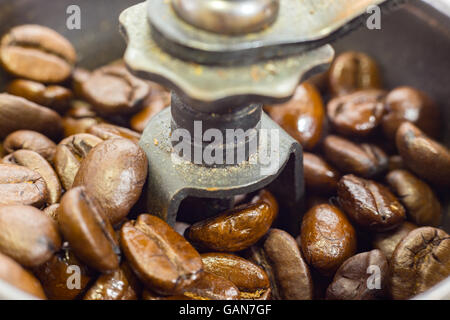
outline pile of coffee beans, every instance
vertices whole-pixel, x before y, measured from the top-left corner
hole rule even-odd
[[[240,197],[233,209],[201,221],[178,221],[174,228],[145,209],[146,195],[142,192],[147,178],[148,163],[144,151],[137,145],[141,134],[151,118],[170,104],[170,94],[164,87],[132,76],[121,60],[89,72],[76,66],[77,56],[70,42],[54,31],[39,25],[22,25],[14,28],[2,37],[0,45],[0,64],[10,78],[5,93],[0,93],[0,279],[37,298],[47,299],[126,300],[196,300],[229,299],[263,300],[274,299],[306,300],[313,299],[408,299],[427,290],[450,275],[450,236],[440,228],[443,220],[443,205],[450,183],[450,151],[438,141],[442,129],[442,118],[433,100],[417,88],[403,87],[388,91],[384,89],[376,62],[364,53],[348,52],[338,56],[328,72],[299,85],[292,100],[282,105],[264,107],[270,116],[304,147],[305,207],[297,208],[302,220],[297,237],[275,227],[284,210],[268,189]]]

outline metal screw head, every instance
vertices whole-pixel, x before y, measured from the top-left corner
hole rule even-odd
[[[258,31],[269,25],[276,20],[279,8],[279,0],[172,0],[172,6],[176,13],[186,22],[198,28],[221,34],[245,34]]]

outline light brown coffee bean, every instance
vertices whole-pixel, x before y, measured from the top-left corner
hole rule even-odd
[[[75,50],[68,40],[53,30],[43,26],[37,25],[22,25],[13,28],[1,39],[0,56],[0,60],[6,71],[16,76],[40,82],[49,83],[54,83],[61,82],[69,77],[77,58]]]
[[[351,173],[368,178],[380,174],[386,170],[388,166],[388,158],[384,151],[372,144],[363,143],[361,144],[357,144],[338,136],[330,135],[324,141],[323,147],[325,158],[339,170],[343,173]]]
[[[76,175],[80,167],[82,161],[87,155],[93,147],[102,142],[103,140],[95,136],[88,134],[83,134],[83,133],[67,137],[59,143],[56,149],[54,160],[54,165],[63,186],[67,191],[71,188]]]
[[[57,203],[49,206],[44,209],[43,208],[43,213],[45,214],[57,223],[58,210],[59,210],[60,205],[61,204]]]
[[[7,256],[0,253],[0,279],[5,282],[39,299],[46,299],[45,293],[39,281],[29,272],[23,268],[16,262],[12,259]]]
[[[393,252],[398,244],[408,233],[417,228],[417,226],[409,222],[405,221],[398,227],[390,231],[381,233],[376,233],[372,242],[373,247],[380,250],[385,255],[388,260],[390,260]]]
[[[397,148],[407,167],[409,168],[420,177],[428,181],[444,186],[450,186],[450,152],[448,148],[425,135],[424,133],[411,123],[405,122],[399,128],[397,132],[396,139]]]
[[[48,161],[52,164],[56,149],[56,144],[45,136],[35,131],[25,130],[20,130],[14,132],[7,136],[3,143],[5,150],[9,153],[22,149],[34,151],[38,153]]]
[[[182,294],[194,281],[198,279],[202,272],[203,266],[200,255],[188,242],[165,222],[155,216],[144,214],[139,216],[136,221],[126,222],[122,227],[120,233],[120,240],[123,251],[130,265],[147,288],[152,290],[159,294],[166,295]]]
[[[144,152],[139,146],[127,139],[110,139],[99,144],[94,147],[83,161],[75,178],[73,185],[74,187],[84,185],[88,193],[97,199],[103,212],[107,215],[113,225],[115,225],[126,217],[130,210],[140,197],[142,189],[147,177],[148,164],[146,156]],[[108,181],[107,185],[104,181]]]
[[[64,237],[69,243],[75,254],[84,262],[89,266],[101,272],[106,272],[115,270],[119,268],[119,257],[120,251],[116,235],[111,225],[94,198],[90,196],[84,187],[78,187],[70,190],[62,198],[58,215],[58,222],[61,231]]]
[[[263,269],[247,260],[235,255],[226,253],[209,253],[201,255],[205,271],[222,277],[232,282],[240,290],[240,299],[260,299],[268,294],[270,295],[270,285],[268,277],[266,273]]]
[[[0,252],[9,256],[24,266],[29,267],[34,267],[46,262],[51,258],[54,252],[58,251],[61,245],[61,239],[57,228],[53,221],[42,212],[34,207],[28,206],[0,206]]]
[[[124,138],[132,141],[138,143],[140,139],[141,135],[138,133],[129,129],[122,127],[104,123],[100,123],[102,124],[97,124],[90,127],[87,132],[100,138],[104,140],[112,139],[117,138]]]
[[[303,218],[300,235],[301,249],[308,264],[324,275],[333,275],[334,273],[344,261],[355,254],[357,242],[355,230],[343,212],[336,207],[328,204],[321,204],[310,209]]]
[[[51,138],[54,138],[60,136],[62,132],[62,118],[54,111],[34,103],[23,98],[7,94],[0,94],[0,138],[5,138],[12,132],[23,129],[37,131]]]
[[[339,181],[337,190],[339,203],[350,218],[354,222],[360,227],[374,231],[383,232],[395,228],[404,221],[406,216],[405,209],[395,196],[384,186],[372,180],[368,180],[352,175],[346,175]]]
[[[303,157],[304,176],[306,189],[317,192],[325,194],[335,192],[340,176],[339,172],[331,166],[323,159],[321,157],[311,153],[304,152]]]
[[[450,236],[442,230],[431,227],[422,227],[411,231],[397,246],[392,256],[391,263],[391,277],[390,286],[392,298],[398,300],[410,298],[427,290],[439,282],[450,276]]]
[[[36,172],[25,167],[8,164],[0,164],[0,205],[31,205],[39,208],[43,206],[48,196],[48,192],[46,184],[41,175]]]
[[[44,180],[46,184],[48,192],[47,203],[50,204],[58,203],[62,193],[62,188],[58,176],[50,164],[41,155],[36,152],[29,150],[21,149],[23,150],[18,150],[7,156],[3,159],[3,163],[15,164],[26,167],[40,174]]]

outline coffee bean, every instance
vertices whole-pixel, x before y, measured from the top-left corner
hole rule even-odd
[[[314,207],[307,212],[303,218],[300,237],[302,251],[308,264],[313,267],[322,274],[328,276],[333,274],[345,260],[355,254],[357,245],[356,234],[354,229],[343,212],[336,207],[328,204],[323,204]]]
[[[374,231],[380,232],[395,228],[403,222],[405,218],[405,209],[393,194],[384,186],[374,181],[365,179],[352,175],[346,175],[339,181],[337,190],[339,203],[350,218],[354,222],[360,227]]]
[[[100,123],[102,124],[97,124],[90,127],[87,132],[100,138],[104,140],[112,139],[117,138],[124,138],[132,141],[138,143],[140,139],[141,135],[136,132],[123,127],[113,125],[104,123]]]
[[[84,101],[75,100],[71,102],[71,107],[62,120],[63,125],[65,138],[76,134],[83,133],[87,133],[88,129],[93,126],[103,121],[95,115],[97,114],[92,110],[92,106]]]
[[[271,283],[272,293],[273,299],[298,300],[309,300],[313,298],[313,285],[309,269],[300,251],[294,238],[284,231],[277,229],[271,229],[267,234],[260,246],[253,246],[249,251],[249,258],[254,262],[262,267],[267,273]]]
[[[251,199],[250,203],[255,204],[262,201],[267,203],[274,213],[277,216],[279,212],[279,207],[278,202],[272,193],[266,189],[262,189]]]
[[[444,186],[450,186],[450,152],[448,148],[425,135],[422,131],[412,124],[405,122],[399,128],[397,132],[396,139],[397,148],[407,167],[409,168],[420,177],[431,182]]]
[[[138,112],[142,106],[142,102],[148,95],[150,91],[146,82],[137,78],[130,74],[124,66],[106,66],[95,71],[91,75],[82,85],[84,96],[88,101],[92,103],[97,112],[108,115],[125,114],[132,114]]]
[[[234,252],[246,249],[257,242],[270,228],[277,215],[271,206],[265,201],[261,201],[255,204],[250,204],[241,206],[211,218],[195,223],[185,231],[185,237],[192,243],[200,248],[223,252]]]
[[[431,227],[423,227],[411,231],[398,245],[393,253],[390,266],[392,274],[390,284],[392,298],[397,300],[410,298],[425,291],[446,278],[450,275],[450,236],[442,230]]]
[[[340,134],[352,137],[358,136],[363,137],[368,135],[374,131],[377,128],[381,121],[384,113],[384,99],[386,94],[383,90],[365,90],[334,98],[327,104],[327,111],[328,117],[335,130]]]
[[[442,209],[439,201],[431,188],[427,184],[416,177],[412,174],[405,170],[396,170],[389,173],[386,178],[391,188],[397,195],[407,210],[407,212],[409,219],[419,226],[439,226],[442,216]]]
[[[204,272],[203,273],[200,278],[193,283],[184,293],[184,295],[194,300],[238,300],[241,296],[239,291],[237,287],[230,281],[222,277],[216,275],[212,273]]]
[[[157,85],[151,84],[151,92],[149,96],[144,100],[143,105],[143,110],[133,116],[130,121],[130,125],[132,129],[138,132],[143,132],[147,125],[150,120],[157,114],[164,109],[170,105],[171,101],[171,97],[169,92],[165,90],[161,87]]]
[[[339,172],[331,166],[323,159],[321,157],[311,153],[304,152],[303,157],[304,176],[306,189],[314,191],[325,194],[335,192],[340,176]]]
[[[43,212],[45,214],[49,217],[54,221],[57,223],[58,219],[58,212],[60,205],[61,204],[57,203],[49,206],[44,209]]]
[[[41,175],[36,172],[25,167],[8,164],[0,164],[0,205],[31,205],[39,208],[43,206],[48,196],[48,192],[46,184]]]
[[[208,253],[206,254],[202,254],[202,260],[205,271],[222,277],[232,282],[240,290],[240,299],[260,299],[270,294],[270,285],[268,277],[265,271],[256,265],[247,260],[235,255],[226,253]]]
[[[151,215],[145,214],[139,216],[136,221],[126,222],[122,227],[120,233],[120,239],[122,248],[127,259],[133,269],[144,284],[150,289],[159,294],[166,295],[182,294],[201,275],[203,266],[199,253],[180,235],[161,219]]]
[[[72,92],[68,89],[61,86],[54,85],[46,86],[42,83],[26,80],[17,79],[13,81],[8,85],[7,90],[8,93],[13,95],[22,97],[28,100],[47,107],[61,113],[66,111],[70,107],[70,102],[73,97]]]
[[[357,144],[338,136],[330,135],[324,141],[323,145],[325,158],[339,170],[343,173],[353,173],[367,178],[375,176],[385,171],[388,165],[388,157],[380,148],[372,144],[363,143],[361,144]]]
[[[432,100],[424,92],[410,87],[400,87],[393,90],[387,95],[385,107],[386,111],[382,121],[382,127],[386,137],[393,141],[395,141],[396,132],[402,123],[407,121],[412,123],[429,135],[435,137],[439,135],[440,127],[440,113],[438,108]]]
[[[91,72],[85,69],[77,67],[73,71],[71,81],[72,79],[72,89],[75,95],[75,97],[79,98],[83,98],[84,95],[83,90],[83,84],[90,78],[91,74]]]
[[[112,227],[107,218],[93,197],[90,196],[85,188],[81,187],[70,189],[62,198],[58,215],[58,222],[61,231],[64,237],[69,243],[75,254],[84,262],[89,266],[101,272],[106,272],[115,270],[119,268],[119,262],[118,255],[120,252],[116,236]]]
[[[384,298],[386,294],[389,274],[389,268],[387,260],[381,251],[376,250],[371,251],[358,254],[346,260],[337,271],[331,284],[327,289],[326,298],[332,300],[375,300]]]
[[[25,129],[39,132],[51,138],[58,137],[62,132],[62,118],[54,111],[36,104],[23,98],[7,94],[0,94],[0,138],[4,138],[14,131]]]
[[[3,66],[8,72],[16,76],[40,82],[49,83],[54,83],[61,82],[68,78],[77,59],[75,51],[73,47],[66,39],[56,32],[48,28],[37,25],[22,25],[12,28],[1,40],[0,55],[0,59]]]
[[[59,143],[56,149],[54,160],[54,165],[63,186],[67,191],[71,188],[76,175],[80,167],[82,161],[88,154],[92,148],[103,141],[103,140],[95,136],[89,134],[85,134],[77,134],[66,138]]]
[[[316,87],[306,82],[298,87],[292,99],[288,102],[284,104],[268,107],[266,109],[272,119],[276,122],[289,134],[298,141],[299,141],[306,150],[311,150],[316,146],[322,137],[325,118],[325,111],[321,96]]]
[[[20,130],[14,132],[7,136],[3,143],[5,150],[9,153],[22,149],[34,151],[38,153],[48,161],[52,164],[56,149],[56,144],[45,136],[35,131],[25,130]]]
[[[345,52],[338,56],[333,63],[329,71],[329,84],[331,91],[334,95],[341,95],[348,94],[361,89],[377,89],[381,87],[380,73],[377,64],[372,58],[365,54],[360,52]]]
[[[379,249],[385,255],[388,260],[390,260],[393,252],[398,244],[408,233],[417,228],[417,226],[409,222],[405,221],[398,227],[390,231],[381,233],[376,233],[373,240],[372,244],[374,248]]]
[[[46,299],[44,291],[39,281],[29,272],[23,268],[16,262],[12,259],[0,253],[0,279],[5,282],[35,297],[41,299]]]
[[[51,258],[54,252],[58,251],[61,245],[61,240],[56,226],[52,220],[39,210],[30,206],[0,206],[0,252],[4,253],[26,267],[34,267],[46,262]]]
[[[392,155],[394,156],[390,156],[388,162],[389,162],[388,166],[388,170],[391,171],[397,170],[404,169],[406,168],[403,159],[398,155]]]
[[[50,204],[58,203],[61,196],[62,190],[60,182],[58,176],[50,164],[41,155],[36,152],[29,150],[21,149],[23,150],[18,150],[7,156],[1,160],[5,163],[14,164],[26,167],[40,174],[44,180],[46,184],[48,192],[47,203]]]

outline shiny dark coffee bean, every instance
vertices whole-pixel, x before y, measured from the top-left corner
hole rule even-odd
[[[241,295],[237,287],[230,281],[222,277],[212,273],[207,272],[203,272],[200,278],[197,280],[185,291],[183,295],[188,297],[194,300],[238,300],[241,296]]]
[[[389,279],[389,270],[388,261],[381,251],[376,250],[371,251],[358,254],[345,261],[337,271],[334,277],[333,281],[327,289],[326,298],[332,300],[375,300],[385,298],[388,289],[387,287]]]
[[[395,249],[398,244],[408,233],[417,228],[417,226],[407,221],[405,221],[398,227],[390,231],[381,233],[376,233],[372,241],[372,244],[375,249],[379,249],[385,255],[388,260],[390,260]]]
[[[383,118],[382,127],[385,134],[390,140],[395,141],[395,138],[397,130],[403,122],[410,122],[414,124],[428,135],[435,137],[439,135],[441,119],[439,109],[431,99],[424,93],[416,89],[409,87],[400,87],[393,90],[387,95],[385,107],[386,113]]]
[[[148,95],[150,90],[146,82],[137,78],[130,74],[124,66],[113,65],[100,68],[91,74],[91,75],[82,85],[84,96],[94,107],[99,113],[108,115],[127,114],[132,114],[138,112],[142,106],[142,102]]]
[[[346,175],[339,181],[337,190],[339,203],[350,218],[354,222],[360,227],[380,232],[389,230],[394,228],[401,224],[405,219],[405,209],[395,196],[391,193],[389,189],[382,185],[374,181],[368,180],[352,175]]]
[[[103,123],[97,124],[90,127],[87,132],[100,138],[106,140],[116,138],[124,138],[132,141],[138,143],[140,139],[141,135],[136,132],[126,128],[114,125]]]
[[[334,273],[344,261],[355,254],[357,242],[355,230],[343,212],[336,207],[328,204],[321,204],[310,209],[303,218],[300,236],[301,249],[308,264],[313,267],[322,274],[328,276],[333,275]]]
[[[329,85],[333,94],[338,96],[347,94],[364,89],[377,89],[381,87],[380,73],[377,64],[372,58],[365,54],[360,52],[345,52],[337,57],[333,63],[329,71]]]
[[[45,182],[41,175],[38,173],[25,167],[8,164],[0,164],[0,205],[31,205],[40,208],[45,204],[48,194],[48,190]]]
[[[54,138],[60,136],[62,132],[62,119],[55,111],[41,106],[23,98],[7,94],[0,94],[0,138],[4,138],[15,131],[25,129],[39,132],[51,138]]]
[[[31,206],[0,206],[0,252],[4,253],[26,267],[34,267],[46,262],[53,256],[54,252],[58,251],[61,245],[61,239],[57,228],[54,222],[41,211]]]
[[[7,136],[3,143],[5,150],[9,153],[22,149],[29,150],[36,152],[39,154],[52,164],[56,149],[56,144],[45,136],[35,131],[25,130],[20,130],[14,132]]]
[[[0,60],[6,71],[16,76],[40,82],[49,83],[57,83],[66,80],[70,75],[77,58],[75,50],[69,41],[56,32],[46,27],[37,25],[23,25],[12,28],[1,40]]]
[[[351,173],[368,178],[380,174],[386,170],[388,166],[388,158],[384,151],[374,145],[365,143],[357,144],[338,136],[330,135],[324,141],[323,147],[326,160],[327,160],[343,173]]]
[[[366,136],[373,132],[377,128],[381,121],[384,113],[384,99],[386,94],[383,90],[369,90],[359,91],[351,94],[338,97],[331,100],[327,106],[327,111],[328,117],[335,130],[340,134],[352,137],[357,136]]]
[[[450,186],[450,152],[448,148],[427,136],[413,124],[405,122],[399,128],[396,135],[396,142],[397,148],[407,167],[409,168],[420,177],[428,181],[444,186]]]
[[[450,276],[450,236],[442,230],[431,227],[423,227],[411,231],[398,245],[395,250],[391,259],[391,277],[390,286],[392,298],[397,300],[410,298],[427,290],[436,284]]]
[[[182,294],[187,289],[200,277],[203,267],[202,261],[199,253],[180,235],[166,223],[160,219],[151,215],[144,214],[139,216],[136,221],[126,222],[122,227],[120,233],[120,240],[123,251],[130,265],[146,287],[159,294],[166,295]]]
[[[46,159],[36,152],[29,150],[21,149],[23,150],[18,150],[7,156],[1,160],[5,163],[14,164],[26,167],[36,172],[41,175],[45,182],[47,187],[48,192],[47,203],[50,204],[58,203],[60,199],[62,192],[62,188],[58,176],[55,171]]]
[[[340,176],[339,172],[331,166],[323,159],[321,157],[311,153],[304,152],[303,156],[304,176],[306,189],[309,190],[325,194],[335,192]]]
[[[294,138],[301,143],[306,150],[311,150],[317,145],[321,138],[324,130],[325,110],[322,99],[319,92],[312,84],[306,82],[298,87],[292,99],[287,103],[280,105],[266,107],[267,111],[273,120],[279,124],[284,130]]]
[[[267,273],[270,279],[272,295],[274,299],[297,300],[311,300],[313,297],[313,285],[309,269],[300,251],[294,238],[284,231],[277,229],[271,229],[259,246],[254,246],[248,251],[249,259],[263,268]]]
[[[118,255],[120,252],[116,236],[110,223],[93,197],[89,195],[86,189],[82,187],[70,189],[63,197],[58,212],[58,222],[61,231],[64,237],[69,243],[75,254],[84,262],[89,266],[101,272],[108,272],[119,268],[119,260]]]
[[[439,226],[442,216],[442,209],[439,201],[431,188],[427,184],[416,177],[412,174],[405,170],[396,170],[389,173],[386,178],[387,181],[392,190],[396,193],[400,200],[406,208],[409,219],[416,224],[420,226]]]

